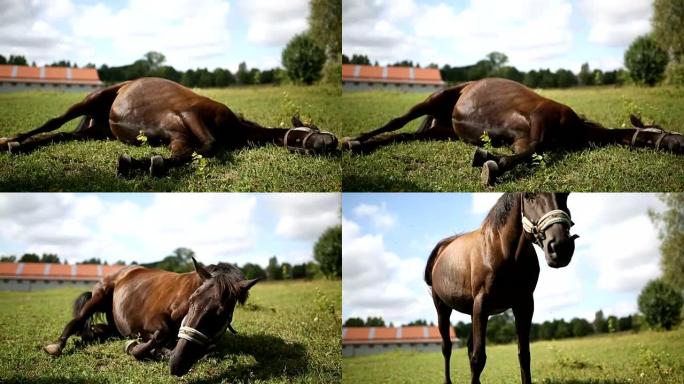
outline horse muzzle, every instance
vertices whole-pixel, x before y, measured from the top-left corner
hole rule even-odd
[[[573,235],[569,237],[558,237],[560,238],[549,237],[545,243],[545,247],[544,247],[547,264],[553,268],[561,268],[567,266],[570,262],[574,253],[575,245],[574,240],[580,236],[576,235]]]

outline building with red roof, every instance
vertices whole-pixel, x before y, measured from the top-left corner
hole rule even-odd
[[[25,91],[35,90],[68,91],[92,91],[98,88],[103,84],[99,77],[97,70],[93,68],[46,67],[37,67],[14,65],[0,65],[0,92]]]
[[[73,286],[90,287],[106,275],[119,270],[125,266],[122,265],[111,265],[77,264],[69,265],[65,264],[43,263],[18,263],[2,262],[0,265],[0,290],[27,291]]]
[[[441,351],[441,345],[442,339],[437,326],[405,326],[403,327],[343,327],[342,332],[343,356],[348,357],[365,355],[379,353],[396,350],[419,351]],[[451,326],[450,329],[450,337],[454,344],[459,343],[454,330]]]
[[[433,68],[426,68],[379,66],[362,65],[352,64],[343,64],[342,71],[342,77],[343,87],[345,91],[365,90],[375,90],[373,89],[406,91],[433,92],[443,87],[445,83],[442,79],[439,69]]]

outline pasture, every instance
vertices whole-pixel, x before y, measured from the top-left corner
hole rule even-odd
[[[341,382],[341,283],[337,281],[314,281],[310,282],[262,282],[255,286],[246,305],[237,307],[233,323],[238,335],[227,333],[217,346],[217,354],[200,360],[188,374],[179,379],[169,374],[168,361],[138,361],[123,353],[124,340],[120,339],[78,347],[77,337],[71,338],[61,357],[54,359],[41,350],[43,345],[57,338],[70,318],[71,306],[75,297],[83,290],[71,288],[32,292],[0,292],[0,382],[7,383],[177,383],[318,383]]]
[[[586,149],[578,152],[545,153],[543,163],[539,165],[522,164],[500,178],[494,187],[485,188],[480,183],[480,168],[470,167],[475,148],[460,141],[445,142],[417,142],[392,144],[369,154],[359,155],[344,154],[342,158],[343,187],[344,191],[478,191],[489,190],[514,191],[684,191],[684,157],[648,149],[631,149],[619,146]],[[629,126],[629,113],[640,113],[646,122],[654,121],[667,130],[684,132],[684,88],[593,87],[564,90],[541,90],[542,95],[569,105],[578,113],[607,127]],[[392,118],[403,114],[412,106],[427,97],[427,93],[373,92],[343,93],[342,110],[350,111],[342,136],[352,136],[380,127]],[[405,132],[415,131],[422,119],[417,119],[401,130]],[[506,153],[502,147],[494,150]]]
[[[684,328],[680,327],[677,331],[663,332],[622,333],[556,341],[540,341],[531,344],[532,378],[535,383],[556,384],[607,384],[638,383],[649,384],[684,383]],[[443,359],[440,352],[430,353],[392,352],[370,356],[343,358],[343,383],[443,383]],[[516,344],[487,346],[487,362],[481,378],[482,383],[515,383],[520,381]],[[463,383],[471,381],[466,347],[453,350],[451,361],[451,374],[453,383]]]
[[[293,153],[274,145],[258,148],[247,148],[218,154],[213,158],[197,160],[191,166],[174,169],[165,177],[157,179],[141,173],[130,179],[119,178],[116,174],[117,157],[124,152],[134,157],[149,157],[154,154],[171,155],[166,147],[135,147],[115,141],[90,141],[54,144],[39,149],[29,154],[15,155],[0,152],[0,191],[7,191],[290,191],[341,191],[341,171],[338,155],[312,156]],[[199,90],[197,92],[225,104],[235,112],[264,126],[277,127],[291,127],[290,117],[299,112],[305,121],[310,120],[322,129],[338,134],[342,131],[344,111],[339,108],[339,89],[321,86],[309,87],[257,87]],[[24,92],[0,94],[0,138],[34,129],[49,119],[62,113],[71,105],[85,97],[85,93]],[[80,119],[75,119],[60,130],[68,131],[74,129]]]

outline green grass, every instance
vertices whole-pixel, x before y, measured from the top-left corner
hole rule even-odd
[[[636,383],[650,384],[661,383],[684,383],[684,328],[668,332],[644,332],[636,334],[627,333],[554,341],[535,342],[531,344],[532,367],[532,378],[534,383],[561,384],[582,384],[597,383],[601,384]],[[443,359],[440,352],[428,353],[391,352],[369,356],[343,358],[343,383],[443,383]],[[516,344],[487,346],[487,362],[481,378],[482,383],[515,383],[520,381]],[[458,348],[453,351],[451,359],[451,375],[454,383],[464,383],[470,381],[470,371],[466,348]]]
[[[475,147],[459,142],[414,142],[389,145],[367,155],[352,155],[345,153],[342,158],[343,187],[345,191],[476,191],[489,190],[516,191],[684,191],[684,157],[648,149],[633,149],[617,146],[588,149],[577,152],[560,152],[544,154],[544,166],[521,165],[503,176],[493,188],[484,188],[480,183],[480,169],[470,167]],[[654,121],[668,130],[684,132],[684,89],[623,87],[619,88],[595,87],[564,90],[544,90],[540,94],[571,106],[576,112],[609,127],[631,126],[628,121],[630,113],[639,112],[646,122]],[[357,92],[343,94],[341,103],[344,110],[354,111],[348,115],[343,136],[353,136],[382,126],[390,119],[406,112],[410,107],[423,100],[428,94],[385,92]],[[407,126],[403,131],[414,131],[422,119],[418,119]]]
[[[70,318],[71,304],[82,289],[67,288],[35,292],[0,292],[0,382],[35,383],[59,382],[64,383],[220,383],[250,382],[255,383],[323,383],[340,382],[341,378],[341,283],[337,281],[316,281],[308,282],[259,283],[253,288],[247,304],[236,309],[233,324],[239,335],[226,334],[218,345],[219,357],[206,358],[197,363],[190,372],[179,380],[169,374],[168,361],[138,361],[123,353],[124,339],[78,347],[72,337],[61,356],[54,359],[41,350],[42,346],[56,339]]]
[[[56,143],[30,153],[16,156],[5,153],[0,153],[0,190],[9,191],[271,191],[341,191],[341,169],[338,155],[312,156],[291,153],[279,147],[248,148],[221,154],[208,160],[203,172],[197,167],[184,167],[173,170],[165,178],[154,178],[142,173],[131,179],[123,179],[116,176],[116,162],[120,154],[127,153],[135,157],[148,157],[155,153],[169,156],[170,150],[160,147],[134,147],[115,141]],[[342,131],[344,112],[339,106],[339,90],[326,87],[250,87],[215,90],[199,90],[198,92],[225,104],[237,113],[264,126],[290,126],[290,117],[297,111],[323,129],[338,134]],[[39,126],[49,119],[63,113],[69,106],[85,97],[83,93],[28,92],[0,94],[0,137],[28,131]],[[74,130],[77,119],[61,128],[66,131]]]

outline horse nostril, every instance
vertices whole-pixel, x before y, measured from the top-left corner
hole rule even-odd
[[[549,250],[553,253],[556,253],[555,246],[556,246],[556,242],[552,240],[552,241],[549,242],[548,246]]]

